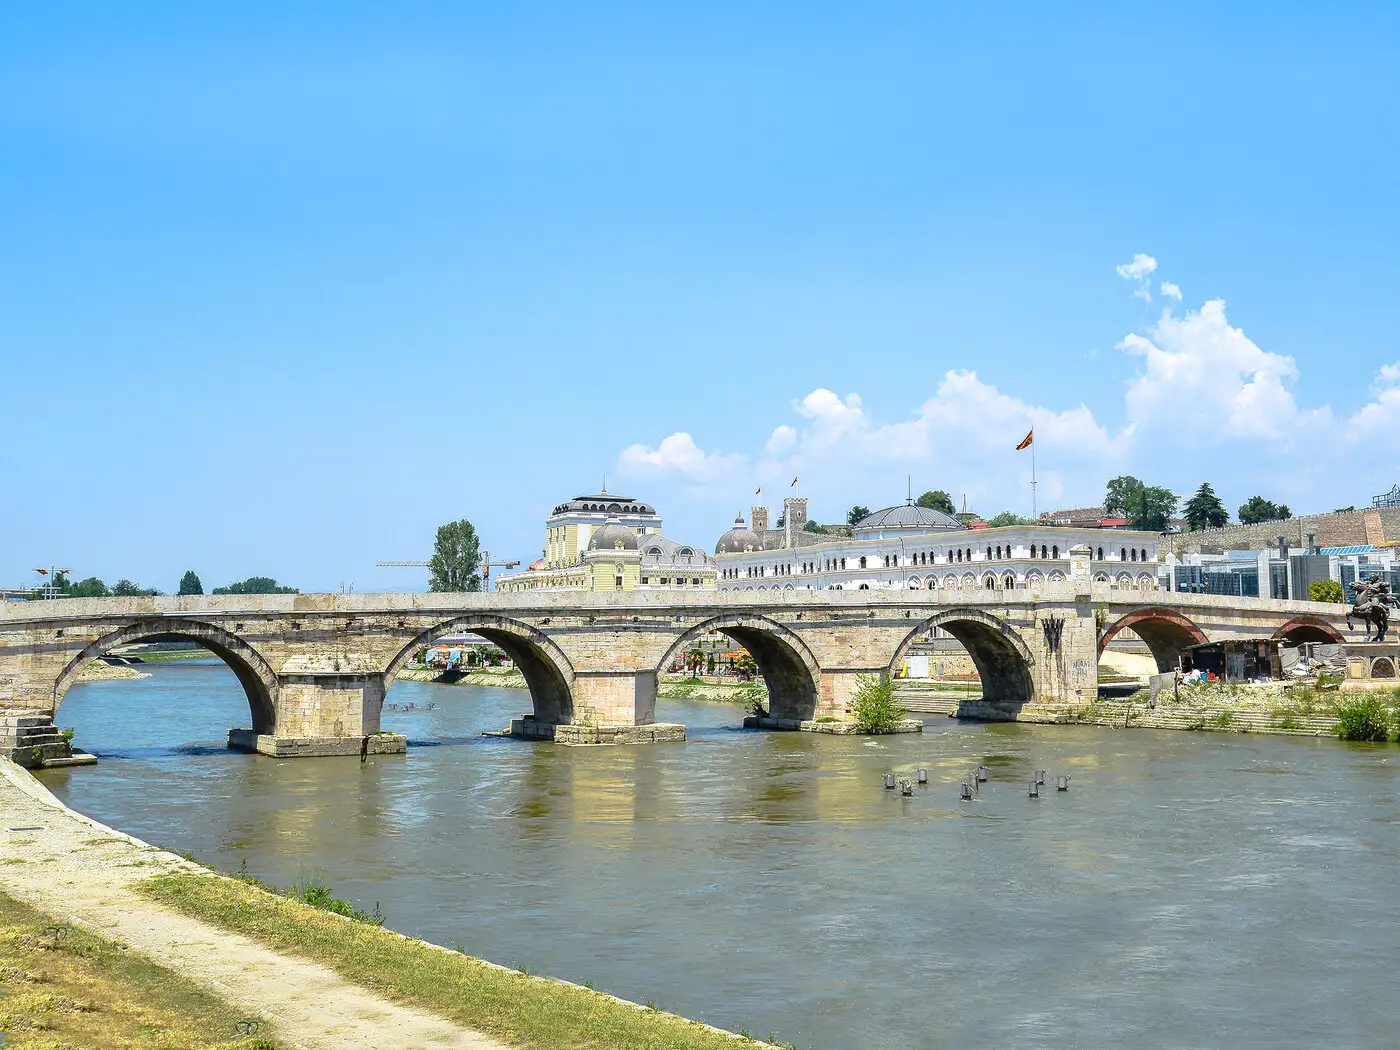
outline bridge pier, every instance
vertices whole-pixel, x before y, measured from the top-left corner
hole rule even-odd
[[[232,748],[279,757],[313,757],[359,755],[362,742],[368,737],[366,749],[369,754],[400,754],[406,752],[406,736],[381,733],[380,722],[386,689],[383,673],[352,669],[349,661],[332,660],[329,668],[307,666],[278,676],[274,706],[276,714],[273,732],[261,732],[256,728],[230,729],[227,744]]]

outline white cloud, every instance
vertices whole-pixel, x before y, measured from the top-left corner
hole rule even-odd
[[[1038,454],[1040,507],[1062,500],[1085,505],[1100,498],[1105,478],[1130,471],[1185,490],[1207,476],[1221,488],[1262,489],[1297,506],[1356,502],[1364,485],[1389,486],[1386,463],[1360,454],[1379,438],[1388,438],[1400,417],[1400,361],[1378,367],[1373,400],[1340,419],[1329,406],[1301,407],[1294,392],[1300,373],[1294,358],[1264,349],[1229,320],[1224,300],[1214,299],[1180,313],[1169,304],[1147,328],[1124,336],[1116,347],[1139,366],[1125,384],[1119,427],[1111,430],[1084,404],[1064,409],[1037,404],[985,382],[974,370],[945,371],[930,396],[903,418],[873,419],[859,394],[817,388],[792,404],[793,418],[772,428],[761,456],[702,450],[685,431],[667,437],[654,449],[634,444],[619,457],[624,472],[676,477],[693,493],[745,500],[757,484],[779,484],[799,474],[819,516],[837,509],[822,503],[895,501],[903,496],[905,474],[913,474],[916,488],[943,487],[988,514],[1006,508],[1029,513],[1030,455],[1013,450],[1033,425]],[[1140,253],[1116,270],[1142,293],[1158,264],[1154,258]],[[1352,464],[1345,492],[1338,492],[1335,465],[1340,459]],[[1181,301],[1180,286],[1162,280],[1160,292],[1168,304]]]
[[[1150,276],[1157,268],[1158,264],[1154,257],[1138,252],[1129,262],[1117,266],[1116,271],[1120,277],[1135,282],[1137,286],[1132,294],[1136,297],[1150,303],[1152,299]]]
[[[771,456],[778,456],[792,449],[797,444],[797,432],[793,427],[786,425],[779,425],[772,433],[765,447],[766,452]]]
[[[1130,262],[1118,265],[1116,271],[1120,277],[1134,281],[1140,281],[1146,278],[1157,269],[1158,264],[1155,258],[1144,253],[1136,253]]]
[[[722,477],[730,470],[744,467],[745,457],[706,452],[699,447],[689,433],[681,431],[667,436],[653,449],[640,444],[635,444],[623,450],[619,457],[619,467],[625,473],[677,473],[698,481],[707,481]]]

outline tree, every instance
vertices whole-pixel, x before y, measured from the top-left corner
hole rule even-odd
[[[1024,518],[1010,511],[1003,511],[995,516],[987,522],[989,527],[1000,527],[1016,525],[1022,525],[1035,524],[1031,519]]]
[[[921,507],[937,510],[950,515],[956,514],[956,508],[949,494],[943,490],[932,490],[924,492],[917,500],[916,504]]]
[[[1109,514],[1117,513],[1127,518],[1132,529],[1162,532],[1176,508],[1176,498],[1169,490],[1159,486],[1148,486],[1133,476],[1120,476],[1109,481],[1104,501],[1104,511]]]
[[[1110,515],[1116,513],[1126,515],[1130,504],[1134,501],[1144,486],[1140,480],[1131,476],[1120,476],[1109,480],[1103,505],[1105,513]]]
[[[101,579],[94,577],[91,577],[78,581],[66,587],[64,591],[64,597],[107,597],[112,593]]]
[[[233,583],[223,587],[215,587],[211,593],[215,595],[253,595],[299,593],[297,588],[279,585],[275,579],[268,577],[250,577],[244,581]]]
[[[177,594],[181,596],[190,595],[200,595],[204,593],[201,581],[193,570],[187,570],[181,578]]]
[[[1184,514],[1189,531],[1200,531],[1207,528],[1219,528],[1227,524],[1229,520],[1228,512],[1210,484],[1204,482],[1184,506]]]
[[[698,677],[705,663],[705,652],[698,644],[686,653],[685,658],[685,664],[687,668],[691,673],[692,678]]]
[[[808,520],[803,527],[803,531],[819,534],[827,534],[828,530],[825,526],[813,520]]]
[[[876,733],[890,730],[907,712],[895,699],[895,682],[886,674],[876,675],[863,675],[858,677],[856,690],[850,704],[850,710],[858,729],[864,733]]]
[[[152,592],[127,579],[121,579],[114,584],[111,591],[112,596],[125,597],[148,595]]]
[[[751,681],[757,674],[758,669],[756,663],[751,655],[746,652],[734,661],[733,666],[737,674],[745,681]]]
[[[847,515],[847,523],[853,525],[857,523],[862,519],[870,514],[869,508],[858,505],[851,508]]]
[[[473,592],[481,590],[479,539],[472,523],[464,519],[439,526],[434,545],[434,552],[429,562],[430,576],[430,590],[436,592]]]
[[[1339,603],[1344,602],[1344,592],[1340,582],[1331,579],[1327,580],[1315,581],[1309,585],[1309,600],[1320,602]]]
[[[1238,520],[1243,524],[1254,524],[1268,521],[1285,519],[1292,516],[1289,507],[1283,504],[1276,504],[1257,495],[1252,497],[1238,509]]]

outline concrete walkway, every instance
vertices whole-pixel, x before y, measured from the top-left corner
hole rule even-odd
[[[204,870],[174,855],[110,829],[63,806],[27,772],[0,757],[0,857],[25,859],[25,863],[0,864],[0,890],[62,920],[86,927],[118,943],[130,945],[158,963],[202,985],[221,998],[269,1021],[279,1042],[307,1050],[451,1048],[466,1050],[505,1050],[505,1044],[415,1008],[390,1003],[313,962],[277,953],[250,940],[170,910],[131,890],[132,883],[166,872]]]

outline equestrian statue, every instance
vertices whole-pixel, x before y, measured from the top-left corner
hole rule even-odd
[[[1373,572],[1367,581],[1356,581],[1350,585],[1354,595],[1354,605],[1347,614],[1347,629],[1352,629],[1352,617],[1358,618],[1367,628],[1366,642],[1384,642],[1388,630],[1389,608],[1396,600],[1388,584],[1382,581],[1378,573]],[[1374,625],[1375,637],[1371,638],[1370,629]]]

